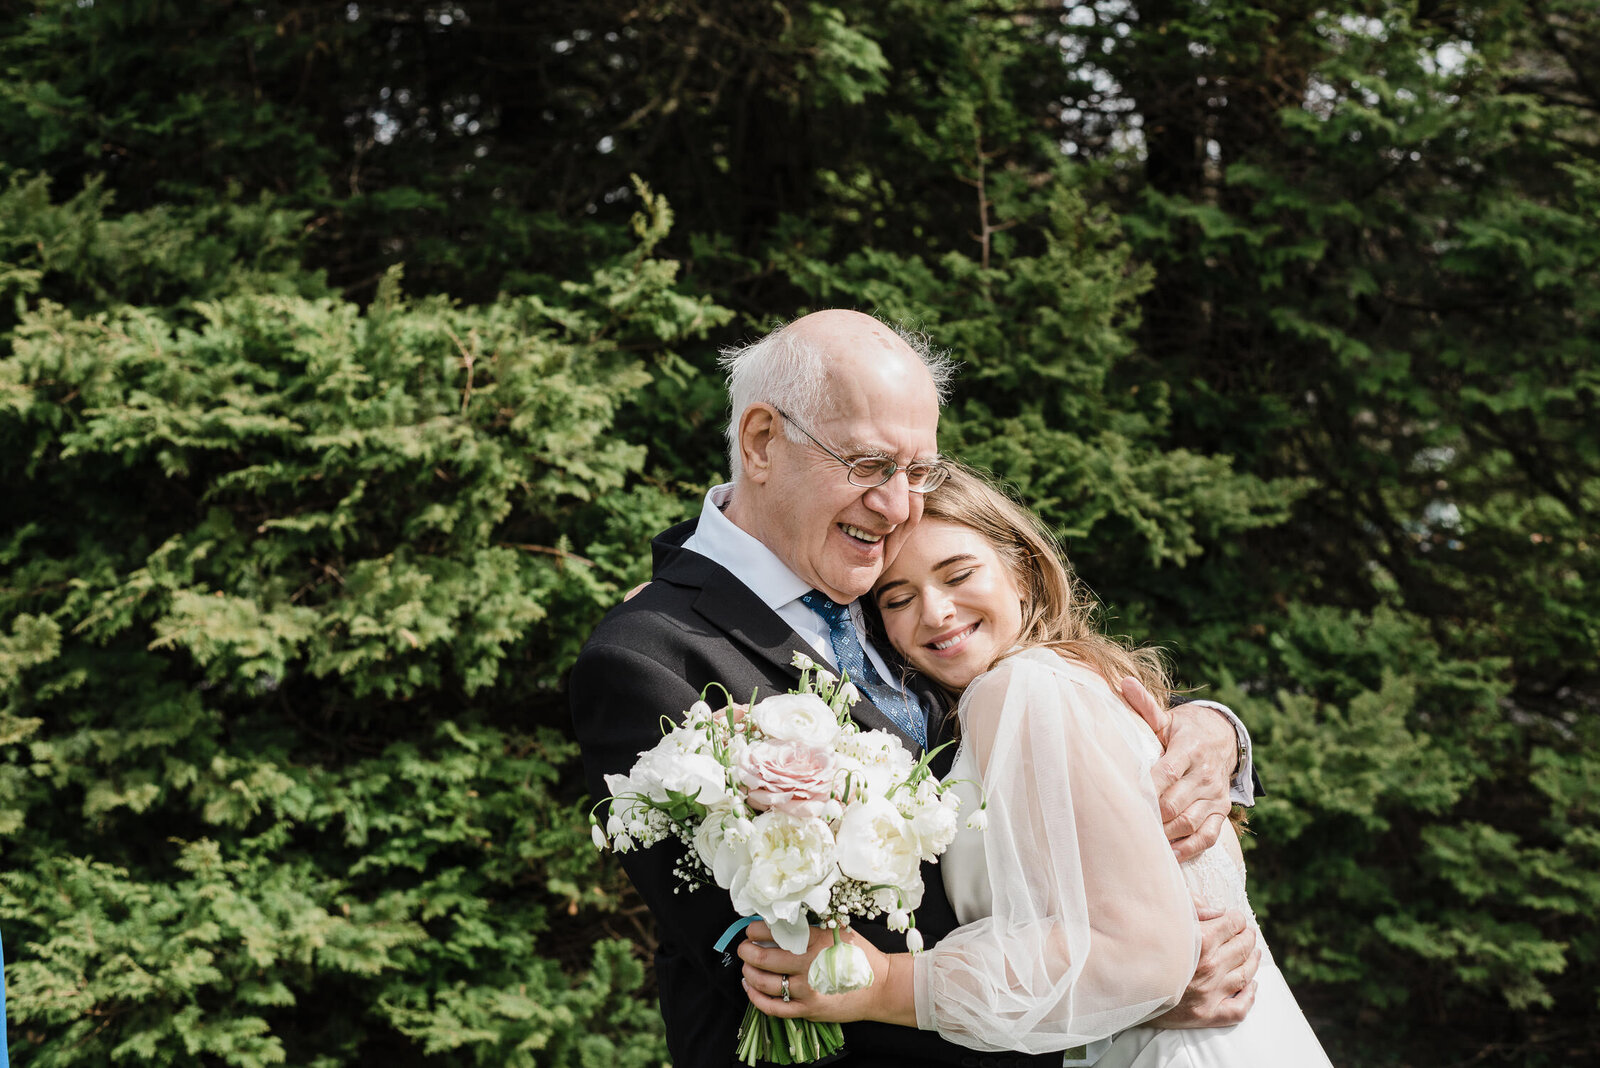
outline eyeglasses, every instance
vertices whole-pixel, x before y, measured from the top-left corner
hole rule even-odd
[[[913,493],[929,493],[943,483],[949,475],[949,468],[941,463],[912,463],[904,466],[889,457],[869,456],[851,460],[845,459],[826,446],[779,407],[777,412],[820,449],[847,469],[847,478],[850,484],[862,488],[874,488],[884,485],[898,472],[903,471],[907,479],[907,488]]]

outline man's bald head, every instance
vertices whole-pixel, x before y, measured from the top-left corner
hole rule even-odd
[[[752,404],[763,403],[785,410],[804,426],[816,424],[840,392],[874,380],[915,393],[931,384],[940,406],[946,399],[955,364],[931,349],[925,338],[885,323],[870,315],[846,309],[827,309],[805,315],[746,346],[724,349],[719,363],[727,374],[730,409],[728,430],[730,473],[736,483],[741,475],[738,430],[743,414]],[[788,427],[785,434],[797,443],[803,439],[797,430]]]

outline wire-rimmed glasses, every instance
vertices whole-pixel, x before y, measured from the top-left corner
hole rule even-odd
[[[908,490],[917,493],[929,493],[943,483],[950,472],[944,464],[918,462],[902,465],[892,458],[884,456],[867,456],[849,460],[839,455],[819,440],[782,409],[774,406],[780,415],[799,430],[816,446],[847,469],[847,480],[854,486],[869,489],[884,485],[898,472],[905,471]]]

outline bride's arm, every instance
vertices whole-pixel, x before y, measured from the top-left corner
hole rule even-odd
[[[1058,671],[1029,657],[1015,657],[974,685],[964,710],[963,729],[981,770],[990,810],[985,846],[993,914],[955,931],[914,962],[918,1023],[962,1044],[985,1049],[1057,1050],[1107,1036],[1176,1005],[1195,968],[1199,932],[1191,896],[1167,843],[1146,762],[1129,737],[1138,726],[1111,691],[1085,670]]]
[[[803,984],[804,970],[776,964],[777,957],[747,943],[741,950],[756,1007],[776,1015],[804,1015],[814,1019],[874,1019],[938,1030],[943,1037],[978,1050],[1058,1051],[1114,1033],[1175,1005],[1194,971],[1198,938],[1194,906],[1163,833],[1145,763],[1123,733],[1130,726],[1141,729],[1107,688],[1075,682],[1027,658],[1013,659],[975,684],[964,703],[965,744],[972,747],[981,768],[990,809],[985,840],[993,914],[958,929],[916,957],[869,953],[880,981],[873,988],[837,997],[818,997]],[[796,1001],[787,1005],[768,995],[778,994],[770,968],[800,972],[790,983]]]

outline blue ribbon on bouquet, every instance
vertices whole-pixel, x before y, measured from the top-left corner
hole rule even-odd
[[[717,945],[711,946],[719,953],[726,953],[728,949],[728,943],[733,942],[733,936],[755,923],[761,916],[740,916],[742,917],[733,921],[717,940]]]

